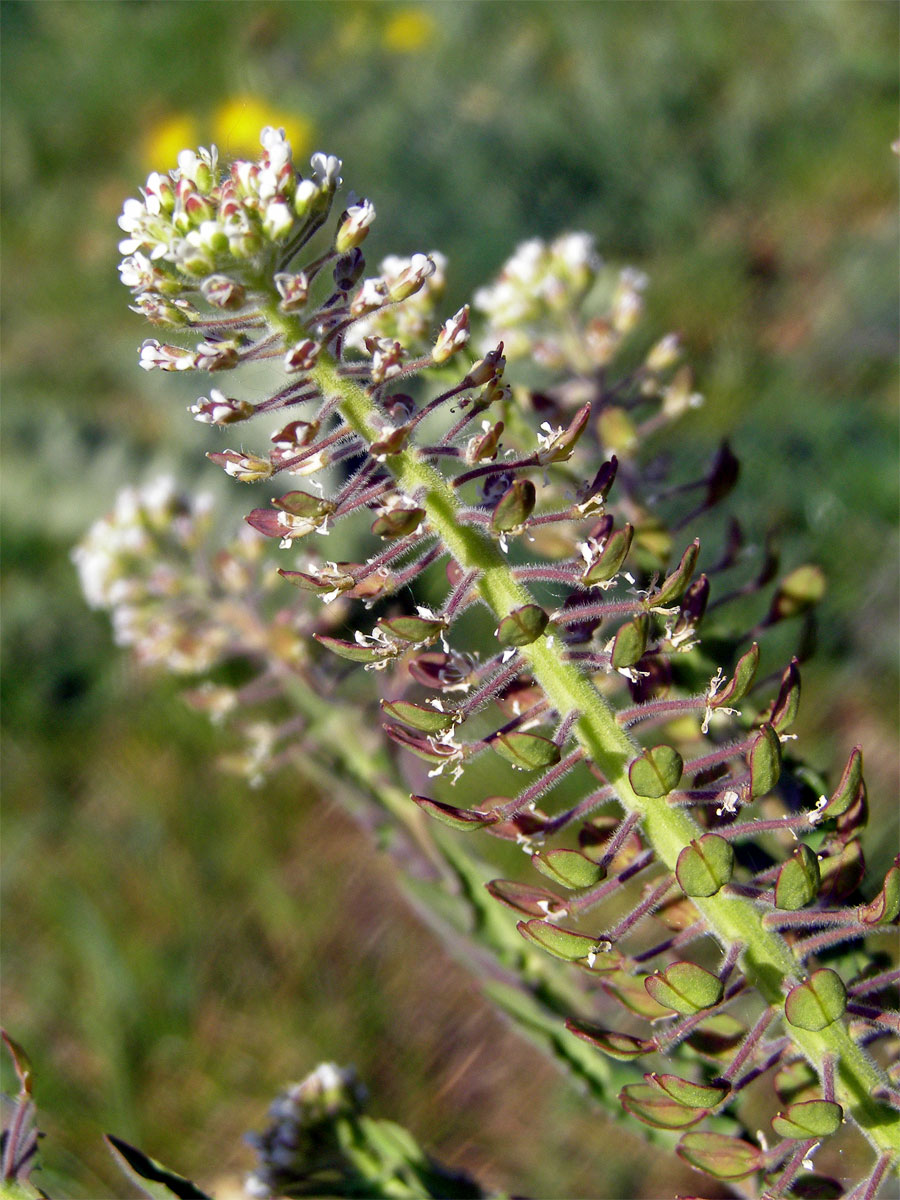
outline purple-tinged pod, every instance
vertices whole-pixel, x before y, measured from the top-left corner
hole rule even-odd
[[[590,483],[583,484],[576,493],[576,502],[570,513],[573,519],[584,517],[601,510],[603,504],[607,498],[615,480],[618,468],[618,460],[614,454],[610,459],[602,465]]]
[[[733,848],[728,841],[715,834],[706,834],[694,840],[680,852],[676,865],[676,875],[679,885],[687,896],[704,898],[714,895],[732,878],[735,858]]]
[[[802,1029],[815,1032],[822,1030],[840,1018],[846,1009],[847,993],[842,979],[836,972],[828,968],[822,968],[813,972],[806,981],[792,988],[785,999],[785,1015],[789,1024]]]
[[[365,640],[352,642],[316,633],[313,637],[323,646],[337,655],[350,661],[371,665],[384,663],[398,656],[402,649],[399,645],[382,643],[372,644]]]
[[[537,461],[543,466],[567,461],[571,456],[578,441],[586,428],[591,412],[591,406],[589,402],[578,411],[566,429],[555,429],[547,423],[542,425],[544,433],[538,435]]]
[[[583,554],[587,564],[580,581],[587,587],[596,586],[609,581],[621,570],[632,544],[635,529],[628,523],[621,530],[612,531],[612,517],[608,521],[608,531],[597,537],[592,536],[584,545]]]
[[[778,693],[773,703],[767,719],[778,734],[785,732],[795,721],[799,707],[801,691],[801,682],[798,659],[795,657],[784,672]]]
[[[666,900],[659,904],[653,911],[653,917],[671,931],[678,932],[698,923],[700,919],[699,910],[689,898],[676,892]]]
[[[506,647],[521,647],[531,644],[544,633],[549,621],[548,615],[544,609],[535,604],[528,604],[515,609],[500,621],[496,631],[496,636],[499,643]]]
[[[677,568],[667,576],[657,590],[647,597],[644,603],[648,611],[667,606],[681,598],[689,585],[694,572],[699,554],[700,544],[696,538],[685,550]]]
[[[426,515],[425,509],[418,507],[407,508],[399,507],[397,508],[385,508],[371,525],[371,531],[374,535],[386,540],[402,537],[412,533],[420,526]]]
[[[764,1167],[765,1159],[763,1151],[746,1141],[723,1134],[693,1132],[684,1135],[676,1149],[680,1157],[691,1166],[716,1178],[727,1179],[740,1179],[748,1177]]]
[[[821,881],[819,891],[820,905],[827,906],[841,901],[852,894],[860,884],[865,872],[865,864],[863,852],[859,840],[854,838],[844,843],[839,843],[835,853],[819,860],[819,865]]]
[[[697,1124],[708,1114],[703,1108],[686,1107],[668,1095],[649,1084],[631,1084],[623,1088],[618,1097],[624,1109],[641,1122],[655,1128],[668,1129],[685,1129]]]
[[[469,659],[462,655],[454,653],[426,652],[411,660],[408,665],[411,676],[417,682],[432,689],[445,691],[466,690],[472,681],[473,665]]]
[[[550,739],[531,733],[514,731],[509,733],[497,734],[488,739],[488,744],[502,757],[519,769],[530,770],[544,769],[554,765],[560,761],[561,754],[559,746]]]
[[[384,462],[387,457],[401,453],[407,445],[411,430],[410,425],[399,425],[383,432],[381,437],[371,443],[369,448],[371,456],[378,462]]]
[[[601,881],[606,875],[605,869],[577,851],[566,849],[557,849],[532,854],[532,863],[539,872],[554,881],[569,889],[579,889],[593,886]]]
[[[460,808],[424,796],[414,795],[410,798],[422,809],[431,816],[457,830],[468,831],[488,826],[496,822],[497,818],[494,813]]]
[[[858,907],[858,918],[862,923],[872,925],[883,925],[895,922],[900,914],[900,857],[894,859],[894,865],[887,871],[882,887],[870,903]]]
[[[723,1082],[719,1084],[699,1084],[671,1074],[660,1074],[653,1072],[644,1076],[647,1083],[662,1091],[684,1107],[708,1110],[715,1108],[726,1098],[731,1089],[730,1084]]]
[[[863,774],[862,751],[860,746],[856,746],[851,752],[842,776],[834,793],[823,807],[817,810],[817,820],[836,818],[845,813],[854,803],[863,784]]]
[[[738,661],[732,678],[726,686],[715,692],[708,700],[709,707],[714,709],[733,704],[739,701],[746,695],[753,683],[758,668],[760,653],[758,644],[754,642],[748,650]]]
[[[840,1127],[843,1116],[843,1109],[839,1104],[821,1099],[812,1099],[790,1105],[786,1111],[778,1113],[771,1121],[772,1127],[778,1137],[801,1140],[832,1136]]]
[[[342,568],[351,567],[358,568],[360,564],[340,563],[332,563],[306,572],[287,570],[279,567],[278,572],[285,580],[306,591],[322,596],[335,595],[350,591],[355,585],[354,577]]]
[[[704,508],[710,508],[717,504],[731,492],[738,481],[740,470],[740,462],[731,449],[727,441],[723,441],[720,446],[706,479],[707,490],[704,503]]]
[[[631,1035],[609,1030],[569,1018],[566,1022],[566,1028],[576,1036],[592,1045],[611,1058],[621,1061],[626,1061],[646,1055],[655,1049],[655,1043],[651,1040],[639,1038]]]
[[[661,745],[646,749],[630,763],[628,770],[631,787],[637,795],[646,798],[661,798],[672,792],[680,783],[683,773],[683,759],[675,749],[667,745]]]
[[[397,641],[411,645],[422,646],[433,642],[447,629],[447,621],[439,617],[432,618],[417,616],[398,616],[378,619],[377,628],[382,630],[390,637]]]
[[[751,801],[771,792],[777,783],[781,772],[781,755],[778,735],[770,724],[764,724],[751,743],[748,755],[748,763],[750,771],[750,784],[749,793]]]
[[[294,516],[318,521],[334,512],[335,505],[329,500],[300,491],[292,491],[272,500],[273,507]]]
[[[391,740],[430,764],[438,766],[452,762],[459,763],[467,756],[468,746],[439,740],[432,736],[410,729],[405,726],[385,723],[383,727],[385,735]]]
[[[441,732],[451,726],[455,720],[454,712],[419,705],[403,700],[392,701],[382,700],[381,707],[388,716],[420,732],[432,734]]]
[[[710,584],[708,578],[704,573],[687,588],[680,602],[679,612],[668,638],[674,647],[678,647],[692,637],[706,610],[710,593]]]
[[[536,501],[536,490],[533,483],[526,479],[518,479],[513,482],[496,503],[492,512],[491,527],[495,533],[511,533],[521,529],[534,509]]]
[[[497,455],[501,436],[505,426],[503,421],[498,421],[492,426],[486,422],[487,427],[481,435],[473,437],[468,443],[465,453],[465,462],[470,465],[475,463],[494,460]]]
[[[630,668],[639,662],[646,649],[649,635],[649,617],[645,614],[641,614],[620,627],[614,640],[611,656],[611,666],[617,670]]]
[[[518,922],[517,929],[526,940],[538,946],[557,958],[572,962],[582,962],[591,969],[601,971],[618,969],[621,964],[622,958],[618,951],[614,950],[608,941],[562,928],[549,920],[534,919]]]
[[[723,986],[721,979],[704,968],[687,961],[678,961],[663,971],[653,974],[644,980],[645,989],[660,1005],[682,1014],[692,1014],[717,1005],[722,998]]]
[[[497,879],[488,883],[485,888],[494,898],[513,910],[530,917],[543,918],[564,916],[568,914],[566,902],[560,897],[546,889],[524,884],[511,880]]]
[[[813,901],[818,894],[821,878],[818,858],[808,845],[801,842],[794,850],[791,857],[779,869],[775,887],[775,908],[788,911],[797,911]]]

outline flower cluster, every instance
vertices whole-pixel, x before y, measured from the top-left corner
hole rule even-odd
[[[219,177],[216,148],[181,151],[177,168],[167,174],[150,173],[140,199],[127,199],[118,223],[127,236],[118,246],[125,258],[119,267],[123,283],[134,290],[170,298],[237,263],[266,259],[271,253],[285,247],[311,223],[324,217],[340,180],[341,160],[318,152],[311,158],[312,178],[300,178],[293,165],[291,148],[282,131],[267,127],[260,136],[264,152],[259,162],[235,161],[223,181]]]
[[[110,612],[117,644],[132,647],[138,660],[147,665],[163,667],[176,674],[200,674],[237,653],[261,653],[268,638],[263,628],[253,630],[235,599],[261,587],[262,540],[249,528],[227,548],[208,558],[211,497],[202,495],[192,497],[178,490],[171,479],[163,476],[140,488],[128,488],[119,494],[113,512],[94,523],[73,554],[85,596],[92,607]]]
[[[416,254],[410,257],[389,256],[380,263],[378,277],[367,278],[352,302],[351,312],[366,314],[352,326],[345,340],[348,348],[365,349],[370,338],[399,343],[407,356],[427,352],[432,339],[437,304],[444,294],[446,259],[439,251],[431,251],[428,255]]]

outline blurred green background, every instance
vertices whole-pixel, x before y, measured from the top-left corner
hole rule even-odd
[[[818,767],[835,769],[855,741],[864,742],[880,832],[896,828],[897,311],[897,6],[889,3],[422,3],[16,2],[3,2],[3,484],[4,1022],[35,1059],[48,1191],[75,1198],[131,1195],[107,1160],[99,1134],[109,1129],[209,1186],[239,1175],[253,1159],[240,1140],[277,1090],[324,1059],[355,1063],[374,1096],[373,1112],[405,1122],[432,1151],[492,1184],[537,1196],[648,1197],[696,1187],[597,1118],[537,1054],[517,1040],[402,903],[384,861],[336,804],[286,776],[253,793],[212,766],[222,740],[179,702],[172,682],[144,678],[113,648],[106,620],[85,609],[68,556],[73,543],[123,485],[171,468],[187,481],[220,482],[200,456],[205,436],[183,411],[196,392],[137,370],[136,348],[146,333],[118,283],[115,217],[150,169],[172,167],[180,146],[215,141],[227,152],[250,153],[261,123],[287,124],[298,161],[317,148],[341,155],[347,186],[374,199],[380,216],[367,248],[372,263],[387,253],[439,248],[450,256],[448,313],[497,268],[521,239],[579,227],[594,232],[606,258],[648,270],[653,325],[681,330],[707,405],[680,428],[683,459],[692,468],[727,433],[745,465],[733,506],[756,539],[776,526],[786,566],[815,559],[829,575],[819,658],[804,671],[803,748]],[[245,494],[222,490],[223,521],[238,523]]]

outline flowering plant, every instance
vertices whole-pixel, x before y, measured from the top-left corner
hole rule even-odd
[[[421,903],[440,904],[441,919],[493,963],[489,993],[623,1120],[676,1147],[682,1160],[748,1195],[874,1197],[898,1163],[897,1015],[888,1005],[898,974],[870,939],[893,932],[900,912],[900,863],[870,887],[860,843],[868,809],[859,747],[830,788],[801,762],[789,731],[798,711],[804,638],[784,670],[768,664],[767,632],[784,621],[804,621],[822,593],[822,574],[805,564],[780,577],[771,553],[750,570],[741,527],[733,520],[711,554],[694,534],[734,487],[739,463],[724,444],[700,481],[672,486],[644,446],[701,400],[675,335],[647,339],[642,322],[645,277],[632,269],[607,271],[586,233],[523,244],[492,283],[468,307],[442,313],[445,262],[437,252],[388,259],[368,278],[362,248],[376,214],[370,200],[352,198],[325,234],[343,166],[336,157],[314,154],[309,179],[297,173],[283,132],[265,128],[259,162],[237,161],[221,175],[214,151],[184,151],[171,175],[154,174],[122,213],[122,281],[134,292],[133,308],[179,340],[145,340],[139,362],[146,370],[228,372],[252,363],[272,368],[269,390],[235,397],[217,386],[190,407],[194,419],[220,429],[262,418],[277,423],[267,448],[214,449],[207,456],[237,480],[279,489],[246,516],[250,530],[221,550],[210,547],[206,506],[166,484],[128,493],[75,552],[89,601],[112,611],[118,638],[145,659],[194,676],[190,702],[243,731],[245,749],[229,761],[258,785],[275,765],[295,761],[307,777],[349,784],[349,802],[390,816],[404,835],[393,849]],[[853,1181],[818,1173],[812,1157],[851,1123],[870,1143],[870,1161]],[[749,627],[726,614],[774,584]],[[242,683],[221,683],[215,667],[240,659]],[[278,1175],[277,1195],[301,1186],[304,1164],[292,1160],[293,1182]],[[305,490],[284,490],[279,476],[303,477]],[[358,741],[345,737],[348,712],[361,729]],[[437,880],[423,887],[413,863]],[[271,569],[267,542],[285,565]]]

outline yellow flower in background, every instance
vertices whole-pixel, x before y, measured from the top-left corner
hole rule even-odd
[[[436,28],[434,19],[421,8],[410,7],[397,11],[385,24],[382,34],[382,41],[386,49],[399,53],[409,53],[417,51],[431,40]]]
[[[314,132],[313,124],[306,116],[276,108],[251,94],[232,96],[222,102],[213,115],[212,126],[213,140],[223,157],[242,156],[256,158],[260,152],[260,130],[267,125],[284,129],[296,160],[303,158],[311,151]]]
[[[160,170],[167,170],[175,167],[179,152],[187,147],[191,147],[197,144],[197,122],[193,115],[187,114],[175,113],[170,114],[158,121],[148,129],[143,138],[141,148],[142,159],[147,169]]]

